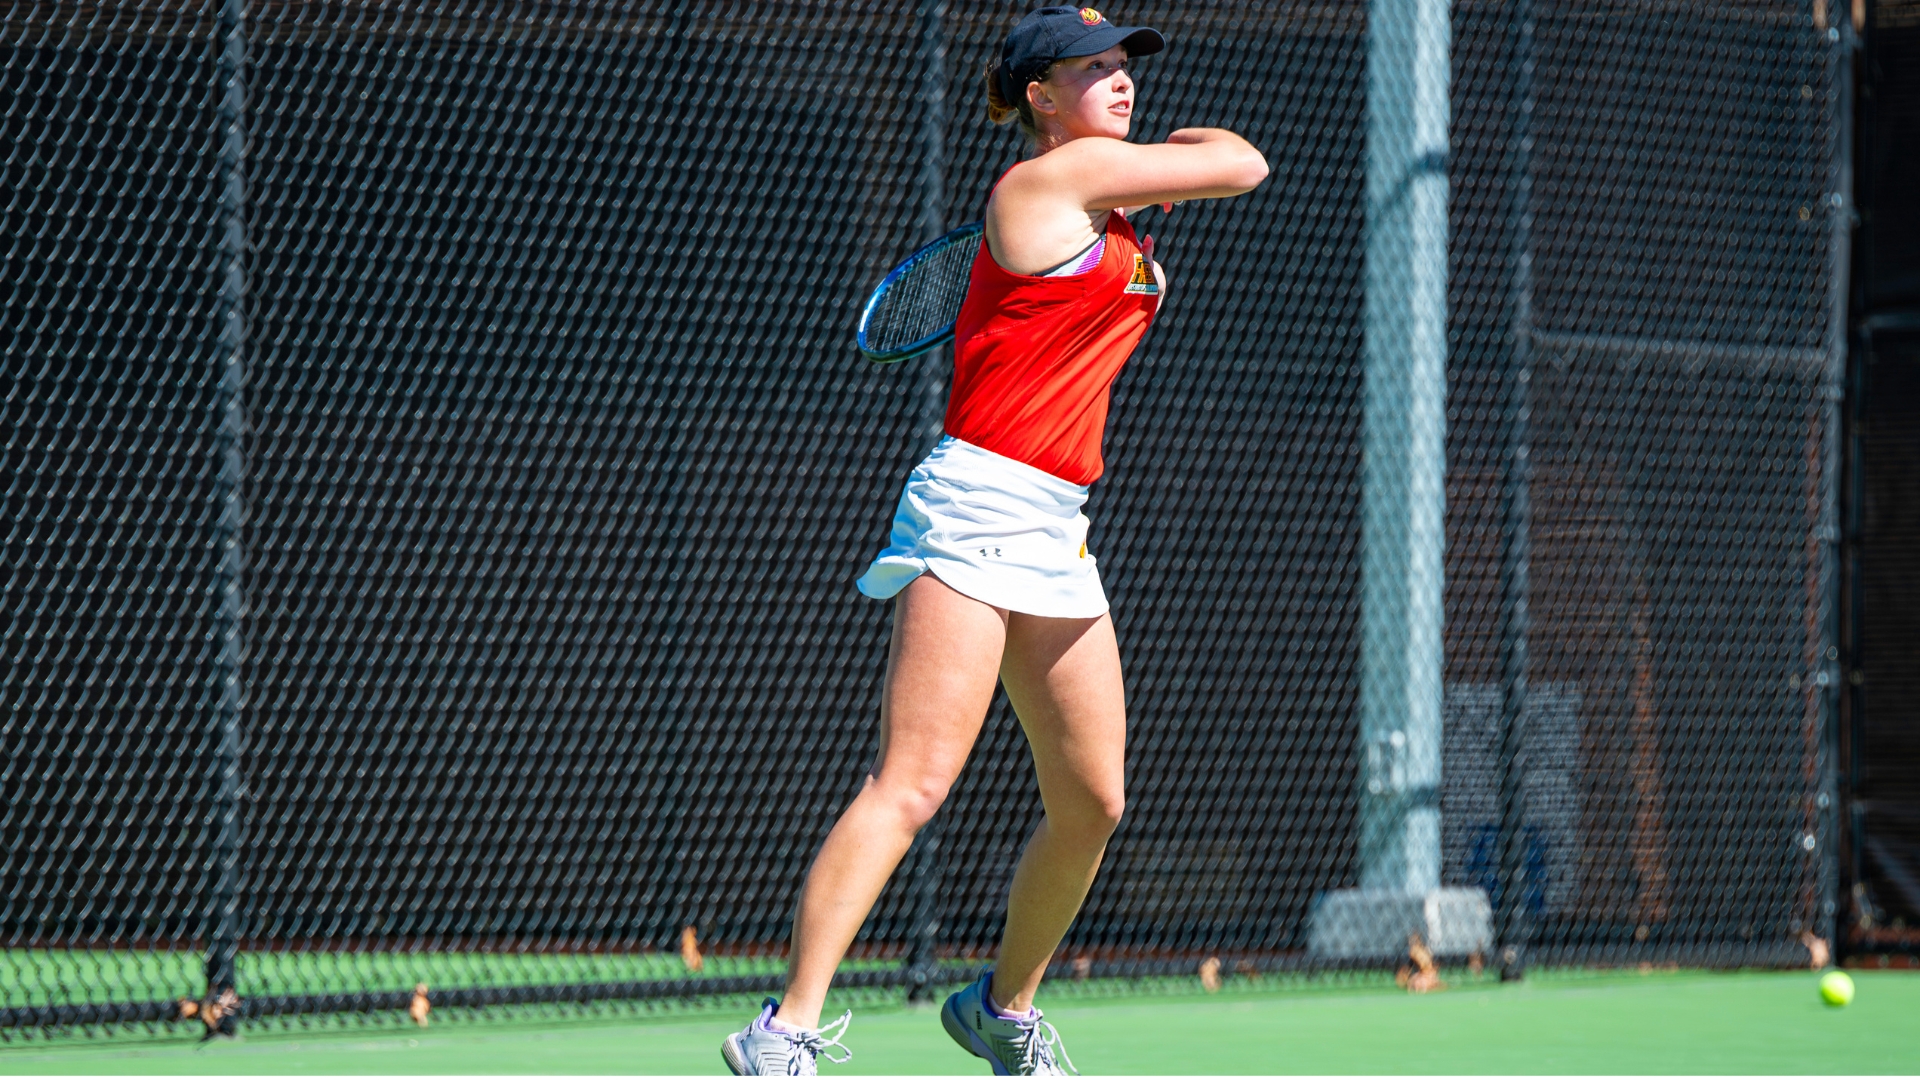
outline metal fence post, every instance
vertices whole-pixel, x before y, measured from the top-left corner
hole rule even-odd
[[[1444,514],[1448,99],[1450,10],[1429,0],[1376,0],[1370,32],[1365,325],[1365,401],[1362,474],[1361,697],[1362,763],[1360,881],[1361,887],[1421,895],[1439,886],[1438,785],[1440,767]]]
[[[243,588],[243,499],[245,415],[244,407],[248,233],[246,175],[246,41],[244,0],[221,0],[219,15],[219,197],[217,220],[220,277],[216,305],[217,338],[213,498],[216,506],[213,626],[213,695],[215,730],[213,761],[213,860],[205,969],[209,1032],[234,1033],[238,1017],[229,1001],[237,989],[235,969],[238,939],[241,773],[245,596]]]
[[[945,232],[945,158],[947,151],[947,60],[945,38],[946,0],[922,0],[920,14],[921,133],[919,191],[921,205],[920,240],[929,241]],[[932,351],[918,362],[915,441],[915,454],[925,453],[941,437],[945,402],[947,345]]]
[[[1534,56],[1534,26],[1531,0],[1516,0],[1514,5],[1513,112],[1508,183],[1511,281],[1510,308],[1510,357],[1505,420],[1502,533],[1500,658],[1502,691],[1499,757],[1500,793],[1498,900],[1495,921],[1498,965],[1503,982],[1523,978],[1528,937],[1526,800],[1530,534],[1530,384],[1532,369],[1531,165]]]
[[[1819,602],[1818,673],[1808,672],[1817,687],[1820,723],[1812,819],[1806,834],[1815,855],[1816,906],[1810,913],[1810,931],[1830,943],[1838,955],[1839,830],[1835,825],[1839,796],[1838,775],[1840,700],[1848,666],[1841,663],[1839,627],[1840,591],[1841,420],[1848,366],[1851,240],[1856,215],[1853,187],[1853,57],[1861,42],[1850,16],[1836,5],[1826,32],[1831,150],[1827,202],[1829,237],[1829,290],[1825,350],[1828,354],[1821,385],[1820,504],[1814,543],[1818,545]]]
[[[1448,188],[1452,12],[1445,0],[1373,0],[1368,9],[1366,199],[1363,320],[1364,371],[1361,470],[1359,887],[1320,896],[1310,926],[1310,952],[1331,959],[1405,955],[1416,932],[1439,954],[1481,948],[1489,929],[1484,895],[1440,888],[1441,836],[1439,801],[1442,743],[1447,356]]]
[[[914,842],[909,884],[911,900],[909,933],[910,946],[907,962],[908,1000],[913,1001],[931,1001],[937,969],[936,945],[940,927],[937,904],[940,876],[935,869],[940,847],[940,836],[934,823],[929,822]]]
[[[920,9],[921,119],[922,130],[920,184],[921,211],[920,240],[929,240],[940,235],[944,227],[947,69],[944,24],[947,0],[922,0]],[[936,968],[935,946],[939,930],[937,904],[940,876],[934,871],[939,849],[939,819],[936,814],[916,838],[909,857],[909,951],[907,960],[908,1000],[930,1000]],[[916,456],[929,450],[941,435],[945,396],[945,365],[939,361],[947,355],[944,346],[920,359],[917,374],[914,450]]]

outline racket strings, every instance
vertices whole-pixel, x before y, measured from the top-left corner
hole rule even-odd
[[[922,253],[885,285],[867,313],[861,336],[862,347],[871,355],[909,353],[949,334],[966,296],[971,267],[979,249],[980,234],[976,231],[953,236],[951,240]]]

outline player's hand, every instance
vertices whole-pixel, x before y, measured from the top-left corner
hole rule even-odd
[[[1156,303],[1156,310],[1159,305],[1164,304],[1168,286],[1165,272],[1161,266],[1153,257],[1155,249],[1154,237],[1150,234],[1141,238],[1140,245],[1142,254],[1151,268],[1154,277],[1159,289],[1159,297]]]

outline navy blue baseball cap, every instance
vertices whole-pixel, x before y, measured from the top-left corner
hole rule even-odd
[[[1025,101],[1025,84],[1037,80],[1053,62],[1061,59],[1096,55],[1121,44],[1132,58],[1162,51],[1166,40],[1156,29],[1114,26],[1096,9],[1065,6],[1048,6],[1029,12],[1006,38],[997,72],[1003,97],[1012,105]]]

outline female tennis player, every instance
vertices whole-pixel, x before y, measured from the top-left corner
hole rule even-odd
[[[850,1013],[822,1030],[819,1017],[833,973],[912,839],[943,803],[982,727],[996,681],[1003,683],[1030,743],[1044,814],[1017,866],[995,965],[944,1003],[941,1021],[952,1037],[1003,1075],[1060,1074],[1065,1049],[1032,1003],[1043,974],[1091,885],[1123,808],[1124,693],[1115,635],[1081,509],[1103,468],[1101,448],[1111,384],[1166,297],[1166,276],[1125,218],[1129,208],[1246,193],[1267,176],[1267,162],[1247,141],[1221,129],[1183,129],[1156,146],[1127,143],[1135,94],[1127,60],[1165,47],[1157,30],[1114,26],[1091,8],[1045,7],[1022,19],[987,72],[988,116],[997,123],[1017,117],[1031,145],[1028,156],[1005,173],[986,202],[985,231],[954,337],[954,371],[944,437],[908,477],[888,543],[857,583],[864,595],[896,601],[876,763],[818,852],[798,903],[785,996],[724,1044],[723,1055],[735,1074],[812,1074],[822,1053],[840,1062]]]

